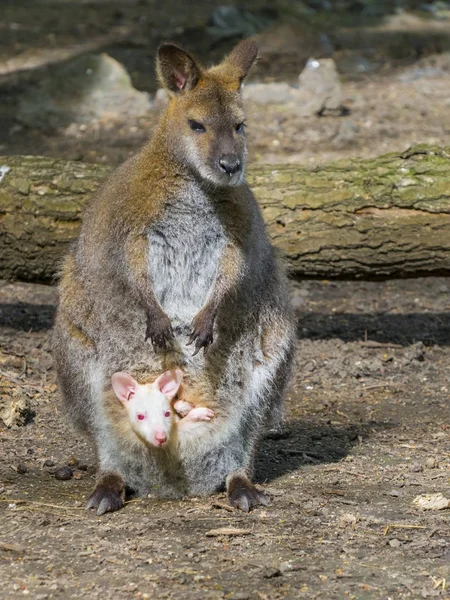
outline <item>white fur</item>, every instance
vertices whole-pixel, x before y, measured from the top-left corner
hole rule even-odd
[[[227,240],[222,225],[207,196],[200,193],[197,188],[184,195],[182,203],[175,202],[166,208],[164,217],[151,227],[148,234],[149,248],[149,273],[156,296],[174,326],[189,324],[204,304],[215,279],[218,265]]]
[[[164,373],[152,383],[140,384],[125,372],[115,373],[112,377],[112,384],[115,394],[125,407],[133,430],[148,444],[155,447],[163,447],[168,444],[174,422],[174,414],[170,401],[175,395],[182,380],[182,372],[178,370]]]

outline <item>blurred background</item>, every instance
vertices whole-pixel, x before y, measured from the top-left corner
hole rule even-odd
[[[251,160],[257,162],[290,162],[314,164],[349,155],[370,156],[405,148],[416,142],[446,145],[450,128],[450,2],[418,0],[286,0],[238,2],[131,0],[2,0],[0,22],[0,154],[39,154],[114,165],[120,163],[146,141],[167,98],[158,88],[154,70],[155,54],[160,41],[173,40],[195,54],[205,65],[217,61],[241,39],[254,35],[260,45],[260,58],[244,90],[248,108],[248,131]]]

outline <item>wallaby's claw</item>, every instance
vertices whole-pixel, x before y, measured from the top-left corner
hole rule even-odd
[[[174,336],[171,324],[169,319],[165,314],[158,318],[148,315],[147,318],[147,323],[145,340],[151,339],[150,340],[155,351],[167,349],[167,345],[170,343]]]
[[[213,343],[213,337],[214,315],[208,312],[204,312],[200,311],[193,321],[193,330],[189,338],[187,345],[192,345],[195,341],[195,349],[192,356],[195,356],[203,348],[207,351],[207,347]]]

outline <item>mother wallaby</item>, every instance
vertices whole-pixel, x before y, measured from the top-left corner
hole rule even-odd
[[[242,83],[257,55],[257,45],[250,39],[239,43],[221,64],[205,70],[190,54],[170,42],[160,45],[156,66],[160,81],[171,97],[149,144],[114,172],[85,212],[81,233],[64,263],[60,286],[60,300],[54,332],[54,352],[61,394],[72,421],[91,435],[96,445],[99,464],[98,482],[87,503],[101,514],[123,506],[125,485],[141,495],[151,491],[167,496],[211,494],[225,485],[230,503],[244,510],[268,500],[250,481],[255,446],[268,419],[281,410],[282,396],[293,360],[295,334],[284,274],[277,264],[257,204],[244,179],[246,148],[244,114],[241,93]],[[217,408],[213,422],[197,424],[190,434],[179,436],[177,456],[147,447],[130,429],[125,410],[111,401],[110,380],[113,372],[141,369],[155,376],[172,364],[181,367]]]

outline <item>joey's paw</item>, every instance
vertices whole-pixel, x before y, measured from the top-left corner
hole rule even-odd
[[[215,417],[215,413],[211,409],[204,407],[198,407],[191,410],[187,415],[185,419],[192,421],[211,421]]]
[[[125,494],[124,484],[121,478],[115,475],[111,475],[101,479],[89,497],[86,503],[86,509],[96,509],[98,515],[102,515],[107,512],[113,512],[118,510],[124,506]]]
[[[230,505],[247,513],[254,507],[259,505],[270,506],[270,498],[261,492],[249,481],[244,478],[236,477],[230,481],[228,488],[228,500]]]
[[[172,340],[174,336],[171,324],[169,318],[163,312],[160,316],[148,315],[147,318],[147,322],[145,340],[150,339],[150,340],[155,351],[161,350],[165,350],[167,346]]]
[[[194,408],[192,404],[183,400],[178,400],[174,403],[173,407],[176,412],[184,418],[190,411]]]
[[[206,349],[210,345],[213,343],[213,330],[215,315],[212,311],[202,310],[194,317],[192,324],[193,329],[187,345],[195,344],[195,349],[192,356],[194,356],[199,352],[202,347]]]

